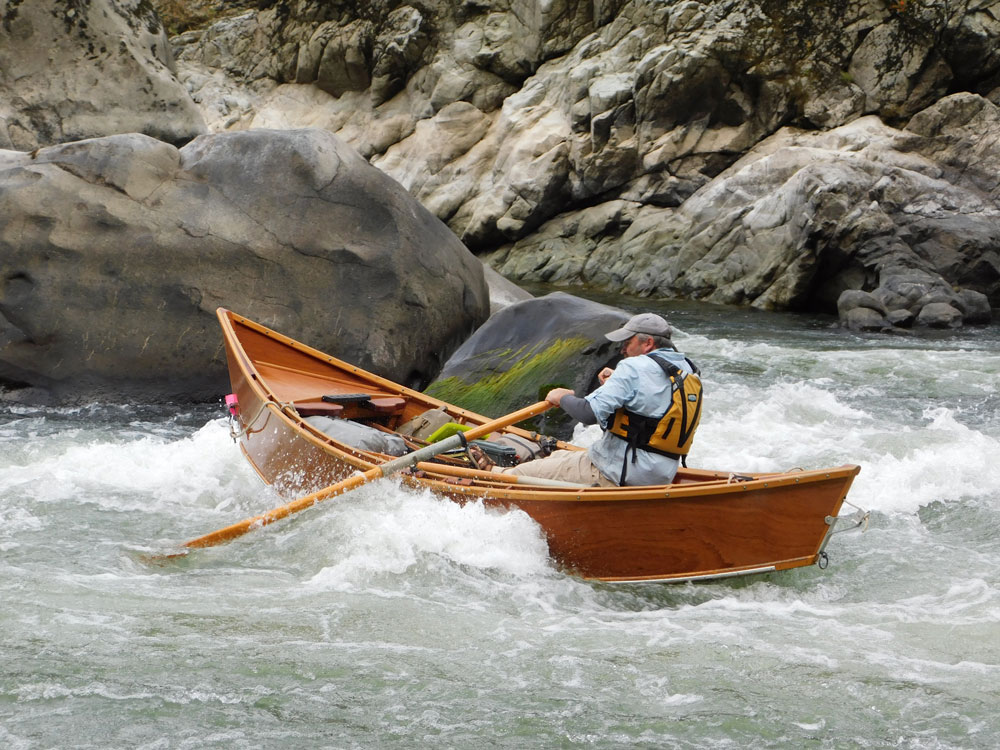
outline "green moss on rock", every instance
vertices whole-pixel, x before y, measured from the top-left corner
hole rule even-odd
[[[480,376],[471,382],[466,377],[452,376],[434,382],[425,390],[429,395],[487,416],[497,417],[542,399],[553,386],[571,387],[574,373],[568,372],[570,362],[593,343],[585,338],[557,339],[544,349],[492,350],[477,355],[468,362],[471,377]],[[552,416],[545,420],[551,424]]]

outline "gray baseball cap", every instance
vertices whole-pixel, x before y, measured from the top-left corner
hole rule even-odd
[[[656,335],[670,339],[672,335],[672,327],[660,316],[653,313],[642,313],[632,317],[620,328],[605,334],[606,338],[614,342],[624,341],[637,334]]]

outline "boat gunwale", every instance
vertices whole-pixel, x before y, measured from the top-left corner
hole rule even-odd
[[[444,407],[448,412],[477,425],[488,423],[491,418],[449,403],[395,382],[321,351],[238,314],[220,307],[217,314],[226,338],[232,343],[238,345],[232,348],[240,353],[240,365],[254,376],[250,379],[267,389],[268,400],[276,404],[281,404],[254,362],[245,351],[236,333],[234,323],[238,323],[262,335],[310,356],[323,364],[344,370],[363,380],[372,381],[392,394],[425,404],[430,408]],[[526,437],[531,435],[530,431],[512,426],[504,430]],[[582,448],[560,440],[558,446],[578,450]]]

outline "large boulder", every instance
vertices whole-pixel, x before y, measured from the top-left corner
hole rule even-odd
[[[0,152],[0,383],[43,387],[62,398],[118,397],[132,393],[147,397],[202,399],[218,395],[228,382],[214,310],[221,305],[392,379],[420,387],[437,373],[446,357],[488,314],[488,294],[481,264],[442,223],[414,201],[398,184],[371,166],[331,133],[315,130],[272,132],[263,130],[200,137],[181,149],[136,133],[44,148],[35,153]]]
[[[891,328],[893,318],[880,299],[871,293],[858,290],[845,290],[837,300],[838,315],[847,327],[855,330],[876,331],[882,331]],[[894,318],[902,322],[902,317]]]
[[[555,292],[542,297],[514,303],[495,313],[449,359],[438,377],[427,389],[428,393],[449,402],[491,417],[499,417],[542,399],[552,386],[569,387],[581,397],[597,386],[597,373],[618,358],[618,346],[605,338],[604,334],[621,326],[631,316],[622,310],[561,292]],[[547,430],[552,434],[565,433],[570,421],[563,413],[554,410],[546,416]]]
[[[934,328],[956,328],[962,326],[962,315],[960,310],[945,302],[932,302],[922,307],[917,319],[917,323]]]
[[[138,131],[174,144],[181,144],[206,131],[205,121],[183,85],[175,78],[174,59],[160,20],[148,2],[101,0],[70,2],[55,0],[34,0],[0,3],[0,148],[30,151],[37,147],[98,136]]]

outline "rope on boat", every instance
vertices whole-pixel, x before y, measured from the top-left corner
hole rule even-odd
[[[846,500],[846,497],[842,502],[848,505],[855,509],[855,512],[847,516],[827,516],[827,523],[832,527],[827,535],[827,539],[837,534],[855,530],[861,526],[862,534],[868,529],[870,518],[870,511],[864,509]],[[836,528],[837,524],[842,522],[851,522],[848,527],[840,529]]]
[[[856,512],[846,518],[857,519],[853,529],[863,525],[862,533],[868,530],[870,518],[870,511],[864,509],[852,503],[844,498],[843,503],[850,506],[855,509]],[[844,531],[848,531],[852,529],[844,529]]]
[[[290,408],[293,412],[293,416],[297,416],[293,402],[278,402],[272,399],[263,402],[257,412],[250,420],[246,421],[241,420],[238,414],[229,413],[229,427],[230,435],[234,443],[240,438],[250,433],[250,428],[257,420],[268,406],[276,406],[281,411],[287,412]]]

